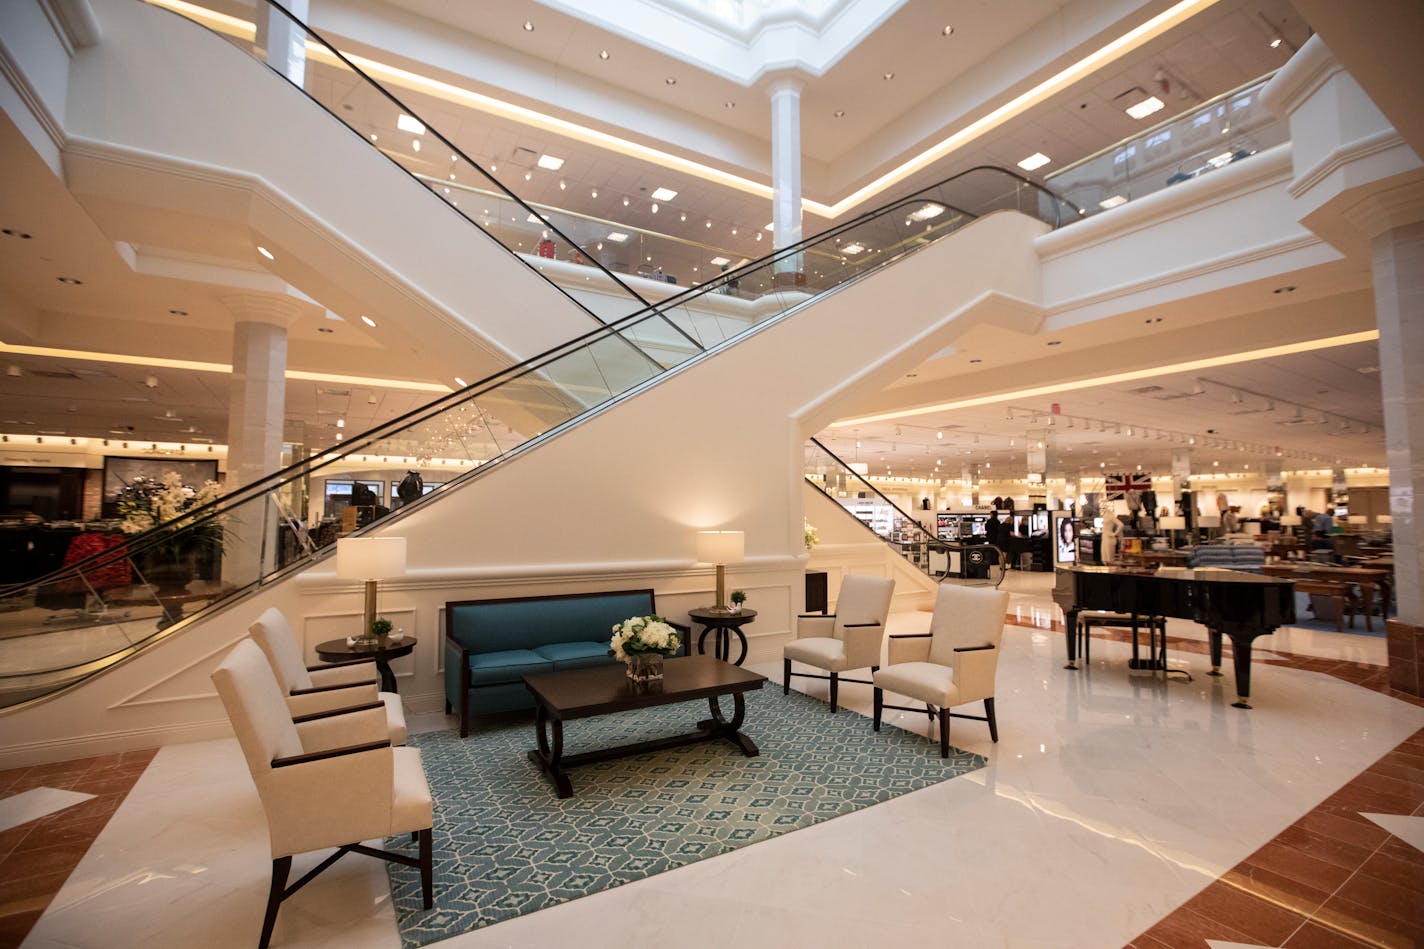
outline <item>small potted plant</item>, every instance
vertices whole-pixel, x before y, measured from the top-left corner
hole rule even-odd
[[[391,632],[393,625],[389,620],[383,618],[379,618],[372,621],[371,626],[371,636],[379,643],[384,643]]]
[[[741,590],[734,590],[729,597],[734,612],[740,612],[747,598],[746,593]]]

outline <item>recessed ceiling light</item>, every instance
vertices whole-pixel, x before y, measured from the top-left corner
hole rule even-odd
[[[1027,171],[1033,171],[1049,163],[1051,160],[1048,156],[1040,152],[1036,152],[1017,163],[1020,168]]]
[[[1275,289],[1272,293],[1279,294],[1284,294],[1294,292],[1298,287],[1291,285],[1287,285]]]
[[[945,210],[944,206],[933,202],[929,202],[914,211],[910,213],[909,217],[913,220],[922,222],[929,220],[942,214]]]
[[[1100,209],[1110,209],[1128,202],[1125,196],[1119,195],[1114,195],[1099,202]]]
[[[847,113],[843,110],[837,110],[833,113],[833,117],[838,119],[844,117]]]
[[[1149,96],[1125,108],[1125,112],[1134,119],[1141,120],[1164,108],[1164,102],[1156,96]]]
[[[709,263],[715,266],[722,266],[731,263],[729,259],[723,256],[719,256],[711,259]]]
[[[1279,48],[1283,42],[1283,38],[1276,36],[1271,38],[1268,46],[1272,49]]]
[[[735,108],[736,103],[732,100],[728,100],[724,102],[724,109],[730,110]]]
[[[680,221],[684,222],[687,220],[687,216],[685,212],[680,215]]]
[[[857,242],[854,242],[841,248],[844,253],[852,255],[858,254],[863,252],[866,250],[865,246]]]
[[[321,333],[327,334],[334,333],[334,329],[327,327],[319,327],[317,331]]]
[[[532,180],[532,172],[526,172],[523,177],[526,182]]]
[[[1061,345],[1061,341],[1053,340],[1055,341],[1048,341],[1047,344],[1049,346],[1056,346]]]
[[[468,383],[462,378],[457,376],[453,379],[459,387],[463,388],[467,387]]]
[[[982,358],[973,358],[968,361],[972,364],[982,363]]]
[[[883,74],[883,80],[888,81],[893,79],[896,73],[892,72],[887,72]]]
[[[653,200],[663,202],[672,200],[677,196],[678,192],[664,187],[660,187],[653,191],[651,196]]]
[[[524,31],[529,32],[533,32],[535,28],[533,23],[527,19],[523,24]]]
[[[32,238],[31,234],[11,228],[4,228],[0,233],[2,233],[6,236],[16,237],[20,239],[27,240]]]
[[[947,25],[942,28],[942,36],[951,36],[954,32],[954,25]]]
[[[425,134],[426,128],[420,121],[409,115],[402,113],[398,115],[397,124],[397,128],[402,131],[417,135],[421,135]]]
[[[364,315],[361,315],[360,320],[368,326],[374,328],[376,327],[376,322],[368,316]]]
[[[607,61],[610,57],[610,53],[606,50],[600,50],[599,55],[599,59]]]
[[[671,86],[675,86],[677,82],[677,78],[669,76],[665,80],[666,85]]]
[[[625,233],[615,231],[609,233],[606,239],[615,242],[620,243],[624,242],[628,239],[628,235]]]
[[[419,139],[413,139],[412,142],[412,147],[413,151],[418,152],[421,150],[421,143]]]
[[[651,213],[655,214],[658,213],[660,205],[656,202],[653,202],[650,207]]]
[[[705,223],[705,227],[709,229],[712,227],[712,223],[709,218]]]
[[[538,167],[553,171],[558,171],[563,167],[565,160],[561,158],[547,154],[541,154],[537,161]]]
[[[58,277],[57,280],[63,284],[75,286],[82,285],[82,280],[70,277]]]
[[[189,315],[188,311],[180,309],[171,309],[168,311],[171,315],[180,316],[187,316]]]
[[[598,197],[598,191],[595,189],[591,189],[591,197],[595,199]]]

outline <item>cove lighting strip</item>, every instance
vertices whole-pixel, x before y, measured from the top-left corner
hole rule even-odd
[[[150,368],[171,368],[231,375],[234,368],[229,364],[166,358],[71,350],[0,343],[0,353],[140,366]],[[366,386],[387,389],[416,391],[447,394],[454,390],[443,384],[287,369],[284,374],[287,380],[326,382]]]
[[[1229,355],[1188,361],[1139,370],[1117,373],[1076,381],[1042,386],[895,411],[855,417],[833,422],[829,428],[840,428],[993,404],[1014,399],[1022,399],[1152,378],[1167,374],[1196,371],[1209,368],[1378,340],[1378,330],[1360,332],[1247,351]]]
[[[1017,96],[831,205],[802,197],[802,210],[833,219],[884,191],[1068,87],[1213,5],[1218,0],[1182,0]],[[738,190],[771,201],[775,192],[768,185],[632,141],[344,51],[345,57],[374,77],[463,106],[494,115]],[[255,24],[180,0],[146,0],[221,32],[251,41],[255,34]],[[306,44],[308,54],[324,62],[336,63],[326,49],[309,40]]]

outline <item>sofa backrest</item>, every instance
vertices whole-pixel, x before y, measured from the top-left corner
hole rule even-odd
[[[474,600],[447,602],[445,606],[445,633],[463,648],[476,653],[533,648],[554,643],[581,641],[610,641],[613,625],[631,617],[655,614],[654,590],[649,589],[548,596]]]
[[[1265,550],[1258,545],[1253,544],[1245,545],[1226,544],[1197,546],[1190,559],[1190,567],[1217,567],[1248,572],[1262,572],[1265,562]]]

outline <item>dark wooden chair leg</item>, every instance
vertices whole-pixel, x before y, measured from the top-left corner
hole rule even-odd
[[[938,713],[940,721],[940,750],[942,759],[949,757],[949,739],[950,717],[945,709],[941,708]]]
[[[424,909],[431,909],[433,905],[433,828],[427,828],[418,832],[419,837],[420,865]]]
[[[268,949],[280,905],[283,899],[287,880],[293,860],[291,856],[273,859],[271,885],[258,949]]]
[[[447,699],[444,705],[444,711],[446,715],[450,715],[452,712],[452,706],[451,702]]]
[[[411,832],[411,841],[415,843],[418,839],[418,832]]]
[[[992,696],[984,700],[987,721],[992,741],[996,743],[999,741],[995,711],[995,700]]]
[[[873,729],[876,733],[880,731],[883,709],[883,690],[879,687],[873,687]]]
[[[783,695],[789,695],[789,681],[791,677],[791,659],[783,659]]]
[[[829,678],[830,686],[830,710],[833,714],[837,712],[838,708],[838,674],[832,671]]]

